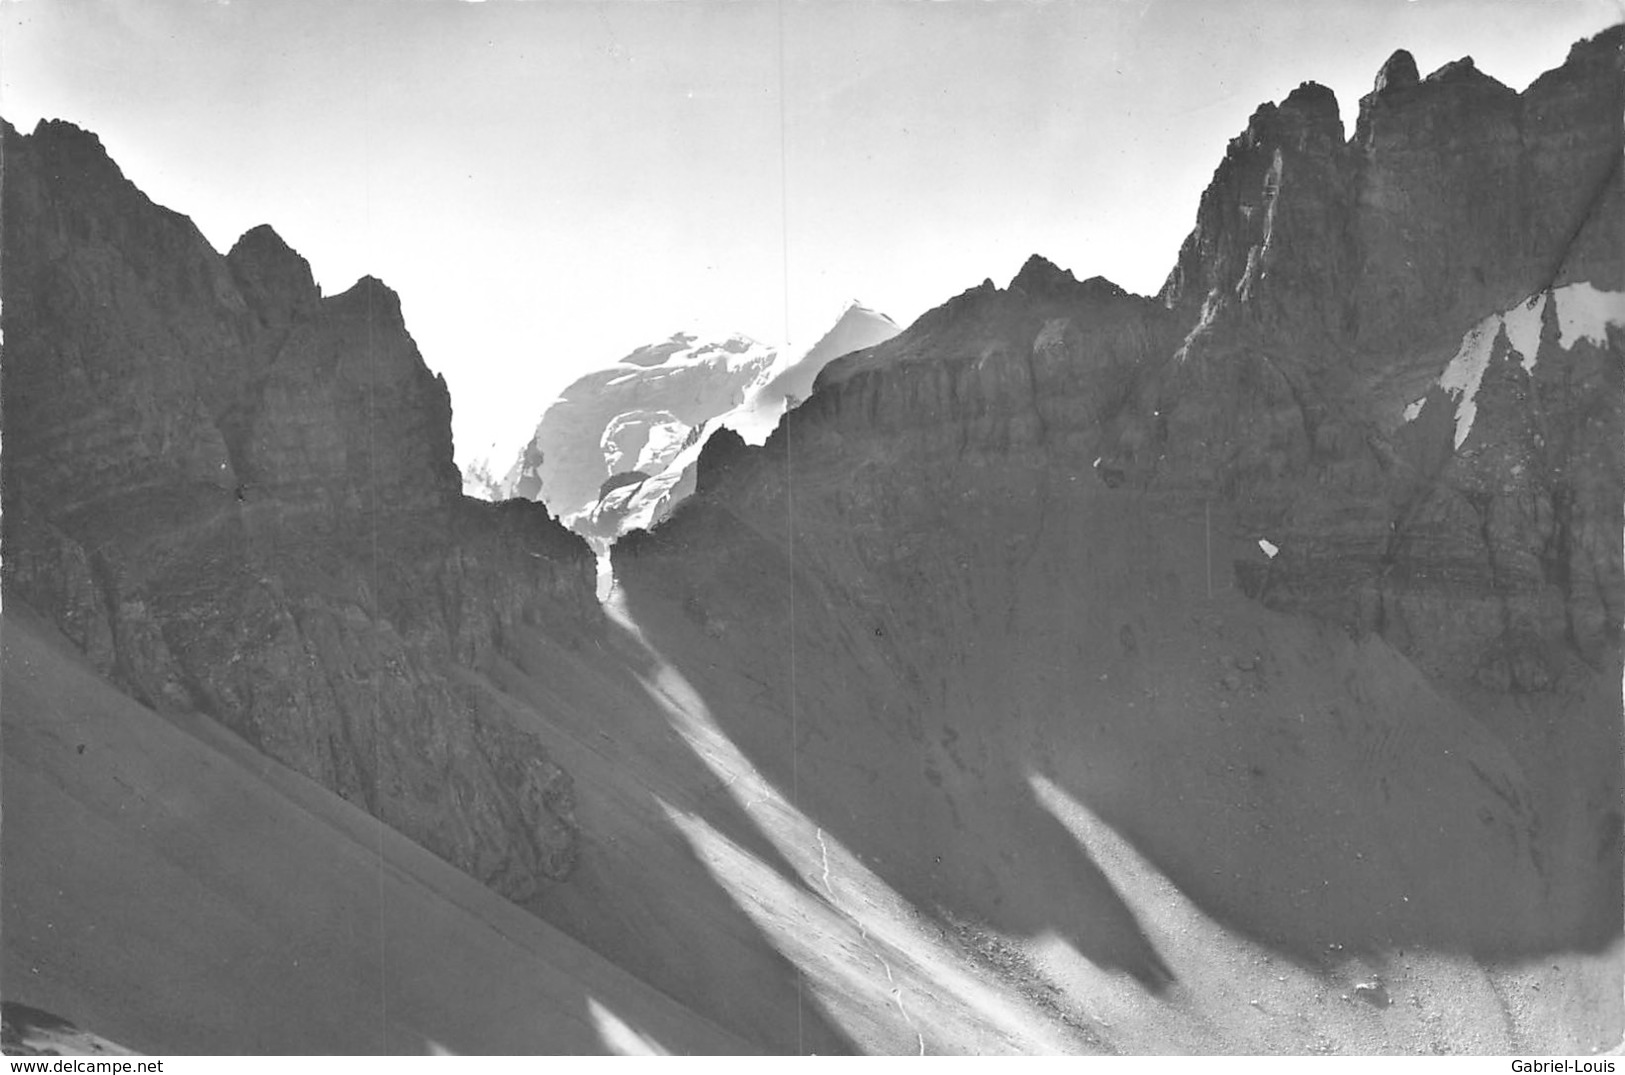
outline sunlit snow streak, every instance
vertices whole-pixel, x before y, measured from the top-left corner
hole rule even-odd
[[[981,1053],[1076,1052],[1081,1044],[1061,1034],[1050,1017],[1016,994],[985,984],[978,971],[918,922],[915,910],[883,880],[785,798],[722,731],[697,691],[647,640],[629,614],[621,590],[610,589],[605,613],[644,649],[653,664],[638,680],[733,800],[799,875],[807,887],[796,886],[699,816],[662,801],[661,806],[710,871],[757,927],[805,974],[831,1015],[861,1047],[923,1053],[931,1027],[951,1028],[955,1042]]]
[[[596,540],[592,543],[596,557],[596,584],[595,589],[598,600],[607,607],[615,588],[612,560],[608,543]]]
[[[1045,776],[1033,772],[1027,779],[1039,803],[1067,829],[1107,875],[1123,897],[1125,903],[1135,909],[1152,940],[1184,933],[1193,928],[1212,928],[1212,920],[1130,842],[1081,803]]]
[[[822,872],[821,879],[825,889],[833,899],[834,893],[829,880],[830,874],[829,869],[828,848],[821,828],[816,830],[816,835],[820,849],[822,861]],[[887,974],[890,979],[889,968]]]
[[[1174,983],[1158,1004],[1147,1008],[1144,994],[1129,976],[1104,971],[1058,939],[1049,944],[1073,964],[1070,976],[1083,978],[1091,1014],[1110,1027],[1120,1047],[1132,1050],[1165,1051],[1184,1041],[1197,1050],[1211,1040],[1213,1022],[1225,1026],[1233,1038],[1264,1037],[1273,1010],[1290,1011],[1292,999],[1313,993],[1319,983],[1313,973],[1282,961],[1266,987],[1256,967],[1270,963],[1268,949],[1237,937],[1213,919],[1129,841],[1087,807],[1042,774],[1032,773],[1027,779],[1039,803],[1068,830],[1111,882],[1126,905],[1133,908],[1146,937],[1168,968]]]
[[[1063,940],[1050,938],[1043,962],[1085,996],[1088,1014],[1110,1030],[1113,1043],[1124,1052],[1211,1052],[1219,1027],[1232,1050],[1262,1054],[1279,1050],[1281,1042],[1299,1033],[1306,1003],[1312,1005],[1316,1035],[1323,1044],[1343,1050],[1366,1050],[1375,1029],[1387,1023],[1423,1018],[1417,1008],[1383,1010],[1353,1000],[1360,983],[1381,979],[1385,960],[1345,953],[1336,938],[1329,938],[1327,969],[1318,972],[1232,931],[1205,911],[1150,859],[1095,812],[1044,775],[1034,772],[1027,779],[1039,803],[1071,833],[1135,913],[1142,929],[1172,975],[1173,984],[1151,1005],[1129,976],[1100,969]],[[1408,974],[1453,999],[1460,1011],[1498,1010],[1501,1003],[1488,976],[1469,958],[1417,948],[1410,949]],[[1489,1051],[1511,1047],[1511,1039],[1488,1038],[1482,1043]]]
[[[669,1055],[668,1051],[651,1037],[635,1029],[594,998],[588,997],[588,1010],[596,1031],[606,1050],[613,1055],[628,1056],[660,1056]]]

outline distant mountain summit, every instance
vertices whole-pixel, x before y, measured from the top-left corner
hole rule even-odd
[[[500,480],[494,479],[489,468],[470,468],[463,487],[472,495],[543,500],[562,521],[586,536],[612,538],[628,529],[653,525],[694,489],[692,467],[711,432],[727,426],[751,443],[761,444],[787,410],[809,395],[817,373],[834,358],[884,342],[900,330],[890,318],[853,302],[811,350],[793,358],[740,334],[709,341],[685,332],[635,350],[613,365],[578,378],[543,414],[535,433]]]
[[[595,506],[606,478],[628,471],[658,474],[683,446],[691,430],[744,402],[747,391],[767,376],[778,356],[775,350],[741,335],[706,341],[692,334],[678,333],[664,341],[639,348],[612,365],[577,378],[543,413],[532,438],[524,445],[496,489],[500,499],[546,500],[554,514],[570,524]]]
[[[854,302],[845,311],[833,327],[803,356],[778,371],[755,398],[760,411],[769,412],[776,403],[786,409],[794,406],[811,394],[816,376],[832,359],[882,343],[900,333],[899,327],[886,315]],[[773,413],[775,425],[779,413]]]

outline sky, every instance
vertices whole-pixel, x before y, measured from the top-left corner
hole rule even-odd
[[[407,325],[430,367],[448,378],[459,464],[489,455],[502,471],[550,401],[574,378],[677,331],[737,332],[799,352],[809,348],[855,299],[904,323],[988,277],[1003,287],[1030,253],[1145,294],[1160,288],[1226,145],[1257,107],[1312,79],[1336,91],[1347,130],[1380,65],[1397,47],[1410,49],[1424,74],[1464,55],[1516,90],[1563,60],[1571,43],[1625,18],[1624,0],[487,0],[0,0],[0,114],[25,131],[42,118],[63,118],[95,132],[127,175],[155,201],[188,215],[219,251],[264,222],[307,258],[325,293],[336,294],[370,273],[400,292]]]

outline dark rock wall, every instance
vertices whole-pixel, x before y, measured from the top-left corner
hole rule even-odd
[[[698,487],[740,512],[783,495],[786,453],[810,460],[825,451],[884,461],[923,460],[969,484],[978,460],[1018,460],[1141,490],[1184,518],[1207,518],[1235,548],[1266,539],[1282,550],[1273,562],[1257,550],[1219,568],[1267,604],[1382,635],[1430,672],[1519,692],[1549,690],[1564,676],[1616,670],[1625,581],[1619,548],[1622,484],[1619,327],[1582,341],[1563,338],[1556,312],[1576,300],[1568,285],[1625,292],[1625,203],[1620,176],[1625,33],[1616,28],[1575,46],[1567,62],[1519,95],[1460,60],[1423,79],[1403,52],[1384,65],[1347,141],[1333,95],[1312,83],[1257,111],[1220,164],[1159,301],[1129,296],[1102,279],[1080,282],[1036,256],[1003,291],[989,281],[925,315],[898,338],[825,368],[813,396],[759,454],[721,440],[705,456]],[[1527,303],[1545,301],[1531,355],[1514,352],[1500,327],[1476,395],[1441,385],[1470,331]],[[1459,447],[1455,416],[1471,403],[1477,411]],[[899,465],[898,482],[925,480]]]
[[[1345,143],[1328,95],[1311,86],[1255,116],[1222,165],[1164,295],[1145,299],[1031,259],[1006,289],[987,281],[923,316],[899,337],[826,366],[810,396],[759,449],[719,432],[700,456],[696,493],[653,531],[628,533],[613,548],[617,582],[652,643],[685,671],[728,735],[836,839],[861,849],[917,907],[952,906],[1013,935],[1059,934],[1095,963],[1158,981],[1156,962],[1120,942],[1131,930],[1078,927],[1106,904],[1029,799],[1031,773],[1046,773],[1135,841],[1191,899],[1236,928],[1312,964],[1335,949],[1465,951],[1489,965],[1548,953],[1607,950],[1619,937],[1621,487],[1621,329],[1576,341],[1558,314],[1580,283],[1625,293],[1617,217],[1598,208],[1599,139],[1619,153],[1621,31],[1609,32],[1520,97],[1457,72],[1426,83],[1390,62],[1378,94],[1419,94],[1410,123],[1450,140],[1390,161],[1376,118]],[[1551,195],[1538,214],[1512,198],[1489,233],[1472,235],[1494,164],[1511,176],[1542,169]],[[1467,392],[1449,389],[1483,325],[1494,328],[1466,427]],[[1538,133],[1511,121],[1558,85]],[[1349,851],[1373,832],[1392,870]],[[1458,108],[1456,78],[1488,104]],[[1592,998],[1617,1021],[1616,988]],[[1250,757],[1248,742],[1294,743]],[[1425,286],[1406,263],[1427,256]]]
[[[4,559],[7,590],[51,617],[102,669],[148,705],[204,710],[281,762],[362,804],[383,820],[514,898],[534,897],[545,880],[569,875],[576,849],[571,782],[534,735],[481,712],[454,672],[498,653],[512,624],[560,619],[576,631],[597,622],[591,553],[536,504],[489,505],[461,499],[450,437],[450,401],[444,380],[428,371],[404,326],[397,296],[371,277],[338,296],[322,297],[304,260],[262,225],[221,258],[185,218],[152,204],[123,177],[94,137],[65,123],[44,123],[29,137],[4,129]]]
[[[1476,398],[1477,414],[1464,444],[1436,414],[1460,405],[1434,385],[1476,323],[1565,284],[1584,282],[1607,291],[1625,290],[1625,246],[1620,243],[1622,36],[1617,29],[1575,47],[1567,63],[1518,95],[1461,60],[1419,80],[1408,56],[1391,59],[1362,105],[1354,136],[1332,168],[1292,167],[1293,139],[1273,139],[1285,166],[1274,180],[1278,198],[1323,205],[1300,226],[1276,227],[1247,251],[1261,273],[1235,281],[1217,272],[1199,321],[1160,400],[1171,430],[1155,462],[1154,487],[1214,487],[1237,508],[1236,522],[1283,547],[1264,599],[1382,632],[1435,669],[1517,686],[1550,685],[1559,669],[1511,676],[1506,665],[1562,665],[1550,642],[1598,668],[1616,659],[1622,579],[1617,539],[1621,525],[1617,334],[1563,349],[1549,311],[1535,354],[1508,356],[1506,339],[1498,341]],[[1240,263],[1243,244],[1203,213],[1192,242],[1218,248],[1217,264]],[[1403,408],[1431,392],[1420,422],[1406,421]]]

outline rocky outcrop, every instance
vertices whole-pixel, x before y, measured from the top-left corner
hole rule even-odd
[[[1620,29],[1575,46],[1566,64],[1518,94],[1459,60],[1422,79],[1405,53],[1388,61],[1362,105],[1351,142],[1326,137],[1336,117],[1287,105],[1325,96],[1302,88],[1277,110],[1261,110],[1217,173],[1163,300],[1196,322],[1163,376],[1153,405],[1164,432],[1149,445],[1119,440],[1105,452],[1110,464],[1141,476],[1148,488],[1203,494],[1234,507],[1238,531],[1280,544],[1280,557],[1243,566],[1264,600],[1385,634],[1431,669],[1519,689],[1551,686],[1571,656],[1600,669],[1617,650],[1621,593],[1617,383],[1618,317],[1592,316],[1590,334],[1565,342],[1558,322],[1625,290],[1619,107],[1625,96]]]
[[[1077,286],[1052,268],[1030,263],[1003,293],[987,283],[934,312],[864,361],[831,368],[811,409],[832,426],[905,423],[959,453],[1044,444],[1043,454],[1156,493],[1200,501],[1238,539],[1279,544],[1279,558],[1249,557],[1237,567],[1262,600],[1386,635],[1431,668],[1515,688],[1554,683],[1568,654],[1595,668],[1617,648],[1621,594],[1617,368],[1621,249],[1620,30],[1577,45],[1566,64],[1517,94],[1460,60],[1422,79],[1404,52],[1383,66],[1347,143],[1332,94],[1312,82],[1255,113],[1218,168],[1160,299],[1166,313],[1124,300],[1125,320],[1056,317],[1041,305]],[[1081,381],[1089,362],[1057,362],[1070,386],[1043,375],[1044,357],[1092,352],[1109,384]],[[936,419],[972,415],[970,426]]]
[[[510,897],[528,899],[571,873],[577,846],[571,781],[534,733],[482,707],[456,670],[491,660],[516,622],[595,623],[591,552],[537,506],[464,501],[449,434],[450,402],[444,380],[428,370],[406,330],[397,295],[370,277],[338,296],[322,297],[305,262],[268,227],[253,228],[222,258],[185,218],[151,203],[123,177],[93,135],[55,121],[26,136],[5,127],[4,398],[4,550],[7,593],[41,610],[133,696],[161,710],[203,710],[279,761],[331,788]]]
[[[829,364],[817,379],[813,396],[796,413],[812,428],[887,436],[896,442],[891,451],[958,456],[987,452],[1043,452],[1053,445],[1084,455],[1098,443],[1098,426],[1114,427],[1144,388],[1144,373],[1178,341],[1178,319],[1155,301],[1131,295],[1100,277],[1081,282],[1035,254],[1003,291],[988,281],[926,314],[896,339]]]

